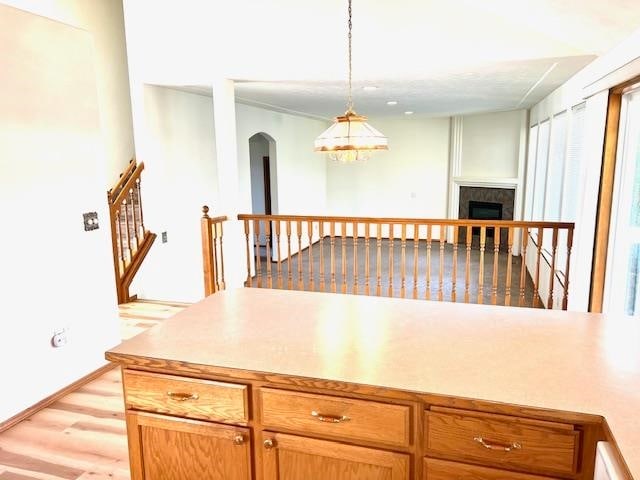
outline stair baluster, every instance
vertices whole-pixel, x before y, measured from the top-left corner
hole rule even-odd
[[[129,287],[155,239],[157,235],[150,232],[144,227],[141,194],[141,174],[144,169],[144,163],[136,164],[135,160],[131,160],[127,168],[121,175],[115,186],[107,192],[110,214],[110,219],[112,234],[112,245],[117,294],[119,303],[124,303],[130,300]]]

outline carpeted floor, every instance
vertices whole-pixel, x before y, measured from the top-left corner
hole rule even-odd
[[[469,262],[469,280],[466,284],[466,270],[467,256],[466,245],[459,244],[457,250],[457,270],[454,284],[453,272],[454,266],[454,246],[446,242],[442,249],[439,241],[431,241],[430,257],[427,242],[421,239],[416,246],[412,240],[407,240],[404,251],[404,263],[401,240],[394,240],[392,254],[390,240],[382,240],[381,248],[380,279],[377,273],[377,247],[375,239],[369,241],[369,275],[366,274],[365,261],[366,253],[364,240],[359,238],[357,248],[357,281],[354,281],[354,243],[352,238],[347,238],[343,249],[342,238],[337,237],[334,244],[335,260],[335,277],[331,276],[331,247],[329,238],[324,238],[298,254],[292,255],[290,263],[286,258],[280,264],[281,273],[279,277],[277,262],[270,262],[272,288],[321,291],[332,291],[332,277],[337,292],[365,294],[368,284],[369,294],[387,296],[436,300],[455,301],[465,303],[465,293],[469,298],[468,303],[479,303],[480,283],[480,249],[477,241],[472,244]],[[510,295],[509,304],[515,306],[519,305],[520,295],[524,292],[524,306],[533,306],[534,286],[530,276],[525,271],[525,281],[522,290],[520,285],[521,265],[521,256],[511,256],[511,286],[507,289],[507,266],[509,258],[506,247],[500,246],[497,265],[496,286],[494,291],[494,244],[489,238],[484,255],[483,287],[480,295],[482,303],[491,304],[495,299],[496,304],[506,305],[508,291]],[[260,277],[252,278],[252,287],[268,288],[268,265],[264,247],[261,251]],[[320,250],[324,256],[324,272],[320,267]],[[414,259],[417,253],[417,275],[414,276]],[[391,254],[393,267],[390,276],[389,261]],[[403,263],[405,268],[404,283],[402,275]],[[441,262],[442,266],[442,285],[440,278]],[[345,267],[343,272],[343,255]]]

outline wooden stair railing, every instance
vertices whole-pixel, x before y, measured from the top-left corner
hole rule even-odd
[[[482,303],[568,309],[569,275],[574,223],[434,219],[261,215],[240,214],[237,218],[243,222],[246,241],[246,286],[251,287],[334,292],[470,303]]]
[[[110,222],[112,234],[112,246],[118,303],[124,303],[130,300],[129,289],[131,283],[156,238],[156,234],[149,232],[144,225],[141,189],[141,174],[144,169],[144,163],[137,164],[133,158],[114,187],[107,192],[110,215]]]
[[[208,216],[209,207],[205,205],[202,209],[203,215],[201,222],[202,245],[204,281],[205,297],[224,289],[226,288],[225,280],[223,254],[223,223],[227,220],[227,216],[220,216],[212,218]]]

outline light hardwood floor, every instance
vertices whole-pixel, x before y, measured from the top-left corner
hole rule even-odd
[[[0,480],[21,480],[38,479],[42,480],[109,479],[121,480],[129,479],[129,471],[120,370],[115,368],[62,398],[14,427],[0,434]],[[133,302],[119,306],[122,338],[129,338],[153,326],[185,308],[186,304],[173,304],[154,302]]]

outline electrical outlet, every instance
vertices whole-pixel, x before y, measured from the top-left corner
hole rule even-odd
[[[62,330],[54,332],[54,334],[51,339],[51,345],[56,348],[62,347],[63,346],[67,344],[68,340],[67,334],[67,330],[66,329],[62,329]]]
[[[83,213],[84,225],[84,231],[90,231],[98,229],[99,227],[98,217],[97,212],[89,212]]]
[[[167,232],[165,231],[161,233],[161,239],[162,243],[167,243],[168,241]]]

